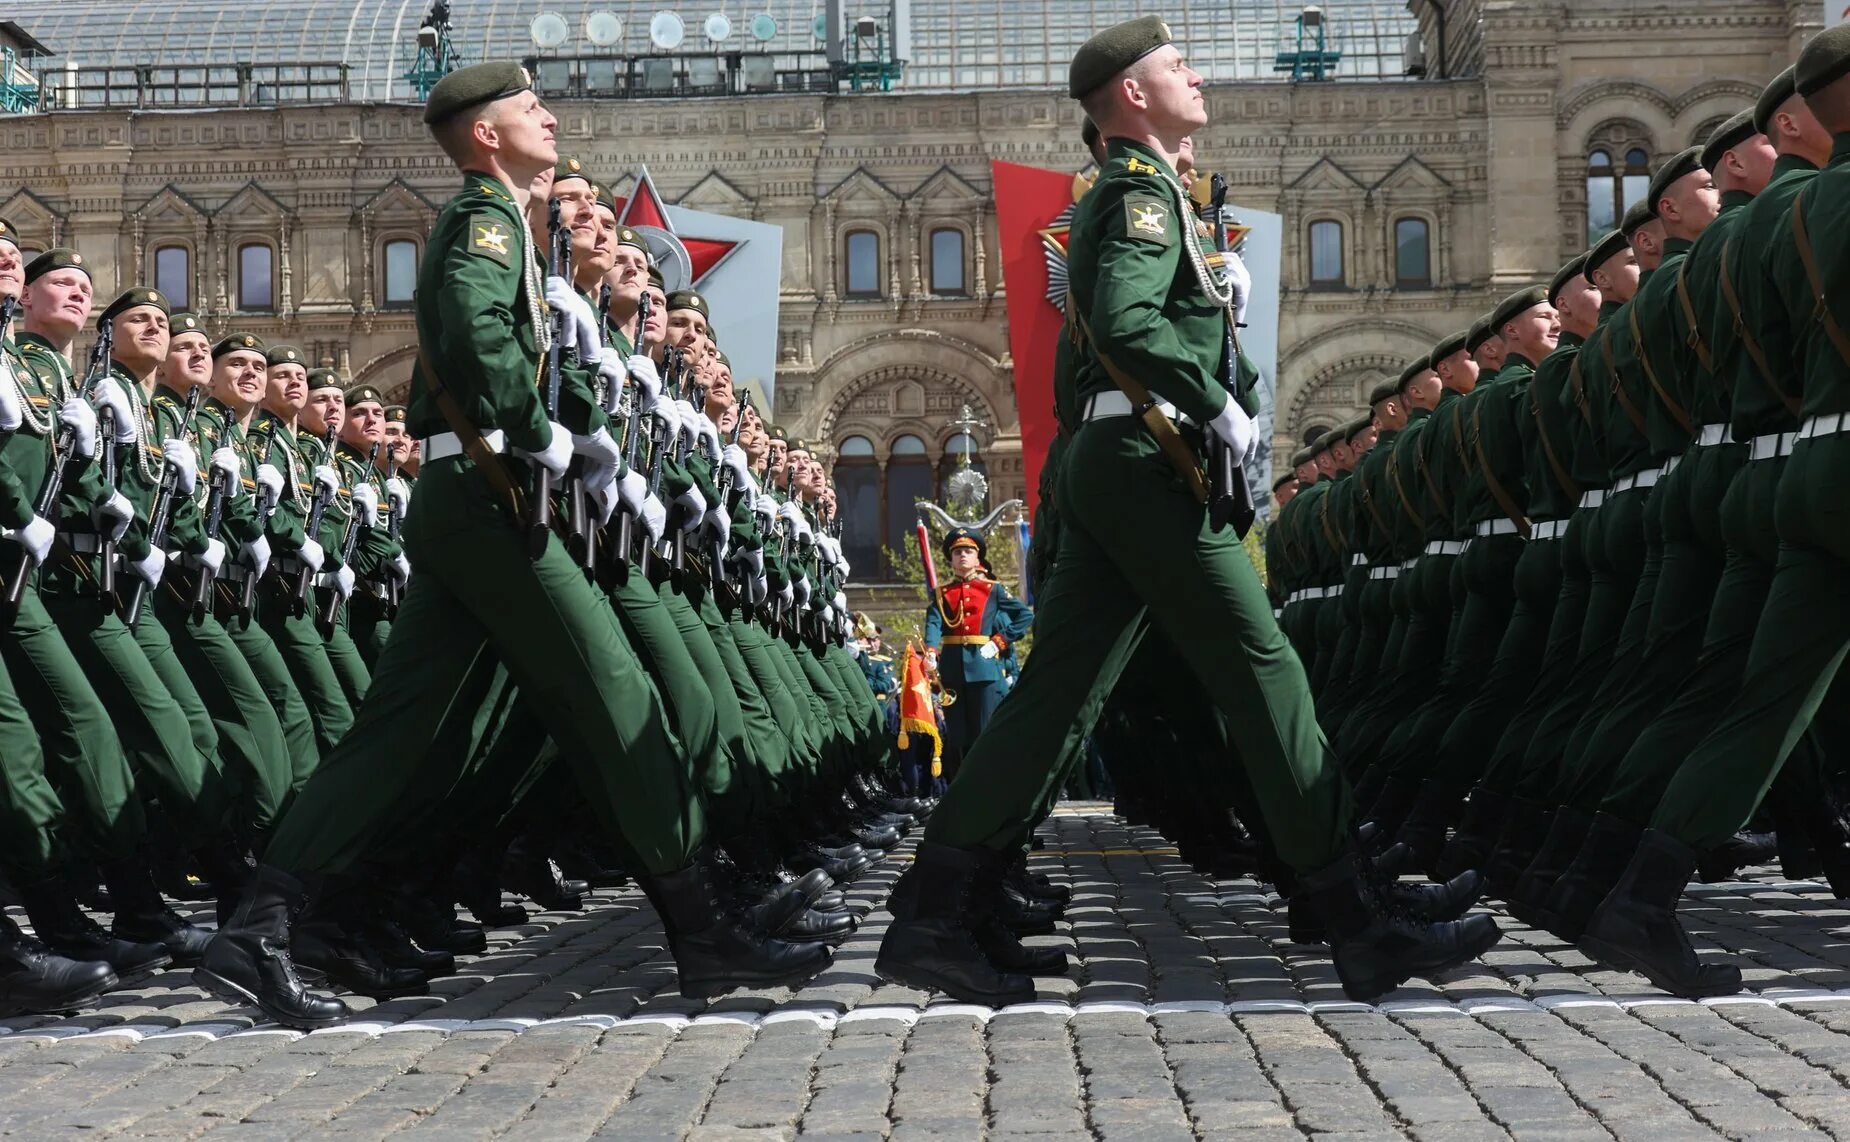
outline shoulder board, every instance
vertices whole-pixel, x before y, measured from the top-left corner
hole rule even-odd
[[[1154,165],[1133,155],[1126,158],[1126,170],[1132,174],[1149,174],[1154,175],[1158,173],[1158,168]]]

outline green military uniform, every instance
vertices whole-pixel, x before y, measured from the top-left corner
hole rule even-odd
[[[402,553],[398,533],[413,481],[392,459],[382,461],[383,471],[378,482],[381,492],[381,521],[372,540],[382,544],[372,573],[358,585],[347,609],[350,633],[368,670],[373,667],[389,635],[394,601],[403,590],[395,561]],[[391,405],[384,408],[385,422],[403,424],[406,411],[403,405]],[[405,493],[402,501],[393,495],[395,486]]]

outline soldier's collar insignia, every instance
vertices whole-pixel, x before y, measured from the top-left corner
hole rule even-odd
[[[489,250],[498,255],[507,256],[509,252],[508,247],[509,234],[500,224],[475,224],[473,245],[477,248]]]
[[[1127,169],[1130,173],[1137,174],[1141,173],[1148,174],[1158,174],[1158,168],[1154,165],[1144,161],[1133,155],[1127,158]]]

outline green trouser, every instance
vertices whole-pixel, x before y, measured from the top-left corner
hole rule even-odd
[[[1366,767],[1366,776],[1358,795],[1366,806],[1394,769],[1387,762],[1392,744],[1410,728],[1409,708],[1423,709],[1444,675],[1445,663],[1455,628],[1454,574],[1460,557],[1456,554],[1424,554],[1414,566],[1410,594],[1411,611],[1401,643],[1400,656],[1383,701],[1377,703],[1370,718],[1359,727],[1351,727],[1343,755],[1351,765]]]
[[[807,711],[806,722],[816,759],[815,774],[821,778],[835,763],[835,751],[839,748],[833,721],[823,700],[801,666],[797,653],[786,638],[778,637],[771,640],[774,656],[784,674],[790,691]]]
[[[325,759],[353,725],[355,711],[330,656],[328,645],[316,627],[313,604],[315,593],[310,591],[310,604],[298,615],[291,599],[273,590],[261,593],[256,607],[258,622],[273,641],[313,719],[317,749]]]
[[[316,737],[315,724],[307,704],[274,640],[253,615],[242,614],[234,607],[221,601],[215,611],[230,640],[246,661],[280,723],[286,747],[290,794],[298,792],[319,763],[321,753]]]
[[[1840,434],[1798,441],[1779,484],[1776,520],[1780,538],[1778,565],[1749,655],[1743,685],[1717,725],[1690,756],[1665,790],[1650,825],[1700,850],[1724,842],[1751,817],[1787,759],[1809,729],[1836,747],[1850,740],[1850,686],[1839,683],[1839,672],[1850,646],[1850,503],[1843,491],[1850,483],[1850,436]]]
[[[1330,737],[1339,757],[1354,771],[1365,767],[1366,759],[1358,760],[1349,747],[1351,743],[1366,732],[1370,722],[1381,714],[1382,709],[1398,700],[1405,684],[1399,674],[1398,666],[1408,627],[1412,621],[1415,579],[1418,565],[1416,560],[1412,566],[1398,568],[1398,575],[1388,583],[1387,602],[1387,622],[1375,675],[1357,695],[1350,709],[1342,715]]]
[[[174,653],[172,642],[160,622],[142,622],[139,632],[132,632],[117,614],[81,586],[85,573],[63,569],[41,571],[41,599],[110,719],[143,793],[157,793],[166,812],[191,848],[224,829],[230,804],[216,766],[216,731],[199,694]]]
[[[273,827],[290,794],[293,779],[289,750],[281,722],[250,664],[216,616],[207,615],[194,619],[189,605],[170,589],[154,592],[137,628],[137,638],[152,655],[150,643],[143,633],[156,626],[165,631],[184,671],[194,681],[215,729],[219,772],[240,787],[238,814],[242,824],[261,835]]]
[[[350,613],[350,633],[368,670],[373,669],[390,634],[391,620],[386,616],[385,603],[372,591],[369,583],[358,588],[347,609]]]
[[[766,765],[777,796],[786,804],[793,802],[814,770],[813,757],[802,729],[803,716],[776,663],[769,637],[761,627],[736,616],[727,621],[736,647],[758,690],[770,707],[774,730],[783,748],[773,751],[761,751],[761,756],[782,757],[782,768]]]
[[[362,702],[370,683],[370,669],[350,629],[351,607],[343,604],[338,620],[323,638],[328,661],[345,697],[350,715]],[[325,597],[330,591],[316,592],[325,605]]]
[[[815,651],[808,644],[801,644],[792,649],[796,660],[812,691],[822,702],[824,714],[831,728],[834,751],[833,762],[827,775],[830,780],[840,780],[853,766],[854,728],[845,703],[828,672],[824,670]]]
[[[769,700],[759,688],[744,658],[732,628],[725,619],[712,591],[703,588],[694,592],[698,597],[698,611],[724,666],[726,677],[744,720],[747,751],[736,760],[752,790],[755,810],[762,811],[771,807],[771,798],[789,764],[787,744],[778,730]]]
[[[695,775],[729,771],[730,763],[719,754],[724,747],[719,731],[714,696],[677,623],[652,583],[632,565],[616,568],[609,596],[629,643],[659,691],[668,712],[676,737],[681,743]]]
[[[1779,555],[1779,537],[1775,520],[1786,457],[1747,461],[1747,444],[1725,446],[1734,475],[1720,501],[1720,524],[1728,554],[1708,613],[1702,647],[1695,660],[1693,672],[1678,686],[1679,694],[1632,744],[1605,791],[1599,809],[1641,826],[1648,823],[1670,781],[1741,691],[1750,654],[1772,584]]]
[[[1365,559],[1360,565],[1352,560],[1344,576],[1338,611],[1334,621],[1337,627],[1333,649],[1320,677],[1313,675],[1312,683],[1320,708],[1346,702],[1354,675],[1355,664],[1363,632],[1362,616],[1363,595],[1368,584],[1368,567]]]
[[[665,610],[676,628],[712,701],[720,749],[710,755],[711,763],[698,771],[701,785],[707,795],[709,815],[714,818],[715,829],[733,837],[750,817],[750,792],[735,774],[741,759],[751,756],[744,716],[715,643],[690,596],[667,580],[654,587]]]
[[[1241,731],[1240,750],[1283,860],[1298,870],[1318,869],[1336,858],[1348,842],[1350,796],[1316,723],[1304,668],[1277,624],[1251,561],[1231,528],[1213,529],[1206,510],[1182,489],[1152,439],[1133,418],[1115,418],[1087,423],[1074,437],[1060,475],[1059,501],[1064,505],[1061,548],[1037,609],[1035,650],[1015,688],[979,739],[928,825],[928,840],[957,847],[1007,849],[1021,842],[1064,768],[1060,762],[1077,752],[1130,657],[1144,617],[1171,640],[1185,665],[1229,723]]]
[[[362,858],[378,836],[395,828],[398,803],[452,788],[466,756],[434,749],[451,713],[470,710],[485,697],[495,671],[477,668],[484,658],[499,662],[571,767],[588,804],[607,828],[621,832],[648,873],[683,869],[706,838],[702,799],[688,784],[681,747],[669,731],[660,701],[627,644],[610,601],[592,587],[556,535],[533,557],[527,532],[503,508],[472,461],[459,457],[427,464],[403,535],[408,556],[422,569],[410,586],[381,660],[370,700],[363,705],[352,732],[323,761],[271,839],[267,859],[285,870],[303,874],[341,872]]]
[[[1525,769],[1527,749],[1542,721],[1553,709],[1558,695],[1573,679],[1591,586],[1591,574],[1584,554],[1597,508],[1583,508],[1573,513],[1559,543],[1559,589],[1551,616],[1540,668],[1527,696],[1499,736],[1479,784],[1504,795],[1540,796],[1523,784],[1534,779],[1540,782],[1538,789],[1546,790],[1545,778]]]
[[[1341,592],[1334,598],[1326,597],[1317,613],[1315,661],[1307,664],[1314,693],[1321,693],[1336,665],[1349,613],[1349,606],[1342,597],[1347,588],[1347,575],[1325,589]]]
[[[113,720],[40,597],[36,574],[17,608],[0,619],[0,657],[37,731],[46,760],[45,770],[66,806],[81,806],[70,820],[99,861],[133,857],[146,832],[145,814]],[[29,774],[29,753],[17,761],[23,772],[15,773],[14,758],[4,759],[10,786]]]
[[[7,670],[0,668],[0,872],[15,884],[32,883],[45,879],[55,870],[57,851],[55,830],[65,816],[66,808],[47,776],[45,755],[41,749],[39,735]]]

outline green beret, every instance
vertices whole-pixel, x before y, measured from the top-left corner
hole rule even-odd
[[[645,240],[637,231],[629,227],[619,227],[616,232],[616,244],[622,246],[629,246],[641,251],[647,256],[651,253]],[[660,274],[652,274],[653,278]]]
[[[573,180],[582,180],[589,186],[593,184],[590,175],[578,159],[561,156],[554,168],[553,186],[557,188],[561,183]]]
[[[1345,441],[1352,442],[1363,432],[1373,427],[1372,415],[1365,415],[1359,417],[1342,427]]]
[[[1840,24],[1818,34],[1802,49],[1794,70],[1795,91],[1801,96],[1809,96],[1818,92],[1850,71],[1850,25]]]
[[[1625,211],[1621,219],[1619,231],[1628,240],[1637,231],[1657,217],[1655,200],[1647,198],[1635,203]]]
[[[203,337],[206,336],[205,327],[197,314],[185,311],[170,314],[169,324],[170,332],[170,341],[186,334],[197,334]]]
[[[1295,469],[1309,463],[1314,459],[1315,451],[1312,447],[1307,446],[1292,454],[1289,461],[1291,468]]]
[[[267,366],[294,365],[307,367],[307,358],[301,349],[293,345],[278,343],[268,347],[266,354]]]
[[[1413,380],[1421,374],[1431,370],[1431,363],[1429,358],[1419,358],[1409,363],[1403,370],[1397,379],[1395,386],[1396,393],[1402,393]]]
[[[1277,477],[1272,483],[1271,487],[1274,494],[1285,485],[1289,483],[1295,483],[1296,479],[1295,471],[1287,470]]]
[[[1490,329],[1500,335],[1503,325],[1533,307],[1550,303],[1549,287],[1544,285],[1534,285],[1512,293],[1497,305],[1490,316]]]
[[[722,352],[716,351],[713,356],[715,363],[730,370],[732,366],[729,358]]]
[[[384,409],[384,420],[389,423],[405,423],[407,416],[407,407],[402,405],[387,405]]]
[[[1586,255],[1583,273],[1588,283],[1593,284],[1593,274],[1609,260],[1621,251],[1629,248],[1629,244],[1624,234],[1618,230],[1614,230],[1600,239]]]
[[[665,291],[665,279],[659,268],[655,265],[651,264],[649,270],[648,279],[650,284],[657,288]]]
[[[1395,380],[1384,380],[1371,389],[1367,398],[1367,403],[1371,408],[1397,396],[1400,389]]]
[[[90,277],[90,272],[81,255],[76,251],[66,248],[54,248],[41,253],[28,264],[25,271],[25,283],[29,285],[45,274],[62,269],[76,269]]]
[[[1436,344],[1423,365],[1425,367],[1432,367],[1438,362],[1462,350],[1469,351],[1475,347],[1467,345],[1471,330],[1465,329],[1453,333],[1442,339]]]
[[[0,217],[0,240],[12,245],[17,249],[19,245],[19,238],[17,230],[10,221]]]
[[[261,338],[253,334],[238,332],[231,332],[219,340],[212,348],[213,361],[233,352],[248,351],[263,355],[267,348]]]
[[[788,443],[788,437],[787,430],[781,426],[777,425],[770,425],[765,429],[770,440]]]
[[[1315,440],[1311,447],[1312,456],[1329,451],[1336,444],[1345,442],[1344,428],[1339,426],[1327,430]]]
[[[1553,305],[1570,280],[1584,273],[1589,254],[1583,253],[1571,260],[1558,270],[1547,287],[1546,298]]]
[[[1080,100],[1148,54],[1172,42],[1173,38],[1168,24],[1158,17],[1146,16],[1115,25],[1095,35],[1080,46],[1069,68],[1069,96]]]
[[[1463,346],[1468,354],[1475,355],[1478,349],[1493,336],[1497,336],[1496,328],[1492,323],[1492,314],[1486,314],[1475,320],[1469,328]],[[1435,364],[1442,358],[1436,355],[1433,359]]]
[[[1738,112],[1714,130],[1704,144],[1700,153],[1700,163],[1707,171],[1715,172],[1726,152],[1754,137],[1757,133],[1753,120],[1753,110],[1749,108]]]
[[[706,298],[698,292],[691,290],[677,290],[667,295],[666,306],[667,311],[684,310],[691,310],[699,312],[704,316],[710,316]]]
[[[383,397],[381,391],[375,386],[369,383],[361,383],[345,390],[345,403],[347,407],[351,408],[363,403],[374,403],[383,405]]]
[[[316,368],[308,371],[306,378],[307,384],[306,391],[310,393],[326,389],[343,389],[338,373],[334,370],[329,368]]]
[[[1777,74],[1763,89],[1755,103],[1753,111],[1753,125],[1757,132],[1772,137],[1773,116],[1785,102],[1796,94],[1796,64]]]
[[[615,207],[608,189],[594,181],[591,186],[594,199],[593,208],[601,208],[610,214],[613,219],[615,215]]]
[[[1654,209],[1671,186],[1679,179],[1693,172],[1704,169],[1701,163],[1702,148],[1690,147],[1667,159],[1651,177],[1646,197]]]
[[[164,314],[171,315],[171,309],[167,297],[156,289],[145,287],[135,287],[124,291],[113,300],[99,315],[98,322],[100,329],[102,323],[110,321],[130,309],[142,306],[152,306],[158,309]]]
[[[466,110],[532,89],[532,79],[525,67],[514,61],[495,61],[463,67],[445,76],[431,89],[423,116],[424,124],[435,126]]]

